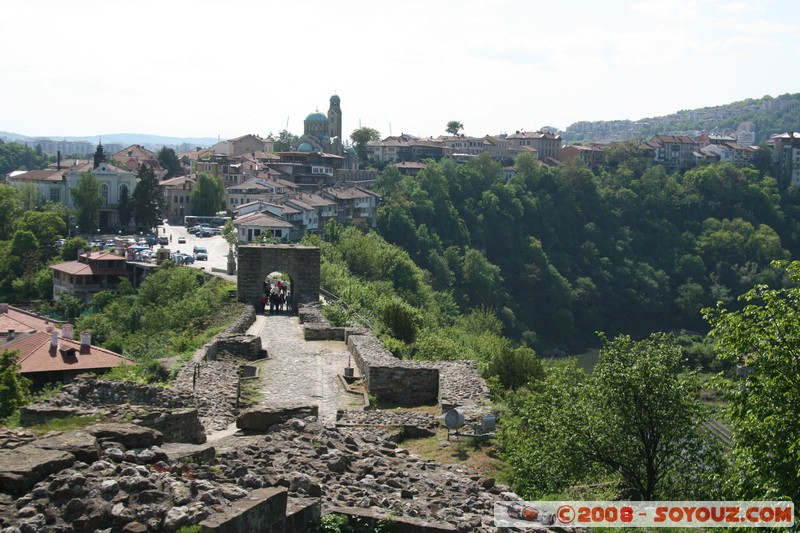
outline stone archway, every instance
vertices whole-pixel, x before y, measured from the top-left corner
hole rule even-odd
[[[237,275],[238,301],[255,306],[263,290],[263,281],[267,275],[274,271],[285,272],[290,276],[292,283],[293,301],[292,312],[296,313],[300,305],[318,302],[320,286],[320,248],[288,244],[251,244],[238,246],[238,268]]]

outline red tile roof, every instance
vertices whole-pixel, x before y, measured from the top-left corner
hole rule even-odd
[[[33,333],[37,331],[44,331],[48,327],[52,327],[56,325],[48,318],[35,313],[23,310],[9,305],[7,312],[0,313],[0,333],[6,333],[10,330],[14,330],[16,334],[25,333]]]
[[[20,373],[31,373],[61,371],[83,371],[109,369],[124,364],[128,366],[134,362],[106,349],[95,346],[82,347],[80,341],[66,339],[59,337],[57,347],[51,347],[51,334],[47,332],[38,333],[15,340],[7,344],[5,348],[11,350],[19,350]]]

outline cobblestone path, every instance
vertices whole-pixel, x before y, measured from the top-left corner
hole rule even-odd
[[[258,335],[262,338],[262,347],[268,351],[269,358],[263,365],[260,381],[264,404],[294,402],[300,402],[319,405],[320,422],[327,424],[335,423],[337,409],[357,409],[361,407],[359,397],[348,393],[343,389],[338,376],[348,364],[348,351],[345,343],[341,341],[304,341],[303,328],[296,316],[278,315],[259,315],[247,334]]]

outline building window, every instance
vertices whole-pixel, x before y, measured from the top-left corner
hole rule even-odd
[[[103,182],[101,193],[103,198],[104,204],[104,205],[108,205],[109,203],[109,188],[108,184],[104,183]]]
[[[56,188],[51,188],[50,191],[50,201],[52,202],[59,203],[60,201],[60,189]]]

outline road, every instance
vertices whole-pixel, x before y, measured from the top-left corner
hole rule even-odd
[[[158,227],[158,236],[166,236],[172,239],[169,245],[165,246],[172,252],[178,251],[186,254],[193,255],[193,247],[196,245],[204,245],[208,251],[208,261],[195,261],[191,266],[195,268],[200,268],[210,272],[214,269],[225,272],[227,271],[227,261],[229,246],[225,239],[220,235],[202,238],[189,233],[186,227],[181,225],[171,225],[167,223]],[[178,244],[179,237],[184,237],[186,241],[185,244]]]

